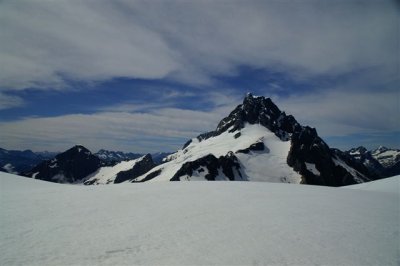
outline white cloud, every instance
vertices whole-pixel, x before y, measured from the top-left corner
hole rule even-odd
[[[63,85],[63,78],[86,81],[102,80],[119,77],[162,78],[176,68],[176,63],[172,57],[172,52],[164,41],[156,34],[138,25],[127,15],[104,1],[34,1],[7,1],[0,3],[0,21],[2,25],[0,57],[3,67],[0,76],[0,87],[7,88],[45,87],[58,88]]]
[[[364,70],[360,83],[347,84],[344,88],[332,87],[317,91],[313,94],[296,93],[288,98],[276,98],[279,107],[291,113],[302,123],[317,127],[322,136],[341,136],[354,133],[398,130],[398,91],[388,89],[386,82],[393,83],[398,74],[399,13],[395,1],[321,1],[317,0],[293,1],[133,1],[118,0],[114,1],[22,0],[0,0],[0,92],[0,110],[24,105],[23,98],[11,95],[10,91],[30,88],[63,90],[70,89],[68,80],[94,82],[120,77],[150,79],[170,79],[192,84],[211,84],[220,75],[236,75],[240,66],[267,68],[274,72],[282,71],[291,78],[307,80],[323,75],[333,77]],[[66,148],[76,142],[86,143],[93,148],[109,146],[121,150],[145,150],[145,144],[155,150],[163,149],[162,141],[175,148],[184,139],[214,128],[220,119],[229,113],[241,99],[224,89],[225,93],[207,94],[210,113],[173,108],[180,97],[194,97],[194,93],[171,90],[156,97],[156,102],[128,102],[104,108],[91,115],[74,114],[55,117],[32,118],[0,124],[0,146],[41,149],[45,146]],[[269,83],[271,93],[279,93],[296,90]],[[199,101],[203,101],[202,90],[198,91]],[[370,90],[382,84],[382,89]]]
[[[31,118],[10,122],[0,122],[0,146],[5,148],[22,149],[29,147],[34,150],[40,150],[47,149],[60,151],[68,148],[75,143],[83,143],[94,151],[103,148],[128,151],[141,152],[171,151],[179,148],[189,139],[207,130],[213,130],[218,122],[225,114],[225,109],[216,108],[211,112],[194,111],[174,108],[164,108],[148,113],[106,112],[91,114],[75,114],[52,117]]]
[[[296,95],[286,98],[274,97],[280,108],[294,115],[298,121],[304,125],[309,125],[317,128],[319,135],[323,137],[344,136],[355,134],[367,134],[400,131],[400,125],[399,116],[400,112],[399,91],[397,90],[380,91],[382,90],[368,91],[361,93],[357,90],[351,89],[345,87],[315,92],[304,95]]]
[[[6,95],[6,94],[0,92],[0,110],[1,110],[18,107],[23,106],[25,103],[23,99],[17,96]]]
[[[0,2],[0,22],[2,26],[0,56],[2,67],[0,74],[0,89],[21,89],[29,87],[50,88],[65,88],[64,78],[86,81],[106,80],[115,77],[127,77],[151,79],[170,78],[189,83],[209,83],[217,75],[233,75],[237,66],[269,67],[275,70],[284,70],[299,78],[326,73],[343,73],[366,67],[374,67],[387,75],[395,75],[398,46],[398,13],[394,1],[224,1],[213,2],[189,1],[166,2],[162,1],[69,1],[65,0],[51,1],[8,1]]]

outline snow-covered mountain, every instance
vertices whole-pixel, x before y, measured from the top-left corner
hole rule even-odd
[[[0,173],[0,265],[353,265],[374,266],[378,265],[399,266],[399,186],[400,176],[348,187],[333,188],[329,187],[247,182],[161,182],[141,185],[126,183],[113,186],[67,186]]]
[[[155,165],[150,154],[141,157],[133,160],[119,162],[113,166],[104,166],[100,168],[96,171],[85,178],[84,183],[86,185],[100,184],[121,183],[135,178],[147,172],[152,169]]]
[[[76,145],[70,149],[57,155],[54,159],[44,161],[39,164],[29,171],[26,172],[22,175],[29,177],[42,180],[59,183],[70,183],[90,185],[97,184],[121,183],[135,178],[145,173],[154,167],[155,165],[150,154],[144,155],[138,158],[131,160],[111,161],[107,160],[102,160],[96,155],[91,153],[88,149],[81,145]]]
[[[117,163],[124,161],[128,161],[136,159],[145,156],[146,154],[135,153],[127,152],[129,153],[118,151],[111,151],[103,149],[102,149],[97,152],[98,153],[93,154],[97,156],[108,165],[114,165]],[[164,158],[171,154],[172,153],[166,152],[159,152],[151,154],[152,159],[155,164],[161,164]]]
[[[394,167],[399,164],[400,160],[400,150],[398,149],[391,149],[381,146],[380,147],[376,149],[371,151],[371,155],[384,167],[386,168],[390,168]]]
[[[388,177],[400,174],[400,149],[391,149],[381,146],[379,148],[372,150],[368,150],[364,147],[361,146],[345,152],[350,156],[354,158],[357,161],[361,163],[372,173],[376,176],[381,178]]]
[[[361,183],[367,181],[382,178],[380,164],[386,176],[390,173],[395,173],[399,166],[399,151],[381,148],[371,153],[361,149],[344,152],[337,149],[331,149],[318,135],[316,129],[300,125],[292,115],[288,115],[277,107],[270,98],[248,94],[242,102],[227,117],[223,118],[214,131],[204,133],[188,141],[182,149],[165,157],[162,164],[157,163],[167,154],[158,153],[156,163],[150,154],[137,158],[140,154],[116,152],[101,150],[96,154],[79,145],[61,154],[57,155],[55,159],[44,162],[25,174],[30,177],[56,182],[95,184],[103,184],[127,182],[203,180],[232,180],[298,183],[332,186],[338,186]]]
[[[119,151],[111,151],[103,149],[102,149],[97,152],[97,153],[93,154],[95,155],[101,159],[101,160],[111,164],[114,164],[119,162],[133,160],[143,156],[143,154],[133,153],[127,153]]]
[[[34,152],[30,150],[18,151],[20,150],[8,150],[0,148],[0,171],[11,173],[21,173],[29,170],[36,165],[44,160],[53,158],[57,153],[45,152]]]
[[[101,160],[87,149],[81,145],[76,145],[70,149],[57,155],[54,159],[44,161],[29,171],[24,173],[23,175],[31,178],[60,183],[74,183],[82,181],[86,177],[98,169],[102,164]]]
[[[177,180],[241,180],[314,184],[321,185],[336,186],[359,183],[370,180],[369,176],[358,169],[351,160],[344,158],[342,153],[333,151],[318,135],[316,129],[300,125],[293,116],[284,114],[269,98],[253,95],[249,93],[245,98],[242,104],[238,105],[233,111],[218,124],[216,130],[202,134],[186,143],[182,149],[167,157],[164,164],[156,167],[147,173],[135,179],[134,182]]]

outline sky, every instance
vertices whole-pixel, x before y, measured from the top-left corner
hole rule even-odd
[[[383,145],[400,149],[400,73],[399,68],[400,52],[399,5],[397,1],[381,0],[362,1],[332,0],[195,1],[69,0],[2,0],[0,7],[0,147],[8,149],[31,149],[35,151],[63,151],[75,144],[82,144],[95,152],[100,148],[141,153],[177,150],[189,139],[201,133],[215,129],[219,121],[242,102],[247,92],[272,98],[281,110],[293,115],[301,124],[315,127],[320,136],[331,146],[344,150],[361,145],[371,149]]]

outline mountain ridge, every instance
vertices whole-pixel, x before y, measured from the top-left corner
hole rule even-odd
[[[260,154],[266,158],[275,159],[280,158],[276,162],[283,167],[285,163],[301,176],[299,183],[319,185],[337,186],[353,184],[372,180],[365,172],[357,170],[356,163],[350,158],[344,158],[342,153],[335,152],[319,137],[315,128],[300,125],[293,116],[281,111],[270,99],[262,96],[254,96],[249,92],[241,104],[236,107],[230,114],[219,122],[215,130],[201,134],[187,142],[182,149],[166,158],[167,165],[155,168],[145,176],[141,177],[136,181],[157,179],[157,176],[163,175],[163,171],[174,177],[170,180],[178,180],[177,174],[189,181],[195,171],[196,180],[200,174],[204,180],[214,180],[219,175],[227,180],[237,180],[230,174],[226,175],[225,172],[234,172],[243,169],[237,173],[242,178],[247,174],[242,174],[250,168],[244,164],[252,159],[247,158],[237,159],[244,156],[238,151],[242,149],[250,151],[250,147],[258,145]],[[258,132],[258,137],[251,140],[245,147],[235,150],[228,146],[222,154],[218,151],[206,153],[202,151],[202,145],[211,150],[213,145],[217,144],[204,145],[204,142],[212,142],[224,135],[225,140],[220,140],[232,143],[232,147],[243,140],[244,134],[255,134],[246,132],[246,128],[253,128],[249,131]],[[285,157],[276,150],[274,154],[267,155],[271,152],[268,141],[281,145],[280,149],[284,150],[284,142],[290,142],[290,146]],[[290,182],[295,175],[285,171],[277,171],[276,174],[283,175],[278,180]],[[221,161],[229,161],[232,171],[228,171],[221,165]],[[199,157],[193,151],[197,149],[204,153]],[[272,138],[269,133],[274,134],[277,139]],[[252,152],[253,157],[261,156]],[[350,161],[350,166],[344,161]],[[232,139],[236,140],[234,144]],[[255,144],[260,142],[264,144]]]
[[[129,182],[201,180],[230,180],[298,183],[329,186],[340,186],[360,183],[380,178],[369,168],[350,153],[329,147],[318,134],[315,128],[301,125],[292,115],[288,115],[277,107],[271,99],[263,96],[254,96],[249,92],[241,103],[219,122],[214,131],[203,133],[185,143],[182,148],[176,152],[165,157],[162,162],[154,161],[150,154],[138,158],[139,154],[116,152],[101,150],[94,154],[79,144],[73,148],[83,151],[89,161],[90,169],[81,169],[76,179],[69,169],[57,168],[51,161],[44,163],[26,174],[28,176],[58,182],[51,174],[57,175],[54,168],[58,169],[61,176],[67,175],[66,182],[74,182],[78,180],[87,184],[95,184]],[[382,147],[375,152],[381,155],[381,159],[386,161],[391,160],[381,154],[388,152],[387,148]],[[78,165],[82,164],[85,158],[78,158]],[[100,176],[94,178],[96,170]],[[159,153],[160,158],[167,154]],[[109,172],[112,176],[104,176]],[[121,169],[121,173],[114,172]],[[60,182],[66,181],[62,177]],[[98,157],[104,157],[103,161]]]

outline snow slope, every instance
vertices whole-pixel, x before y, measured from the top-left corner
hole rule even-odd
[[[167,157],[169,161],[159,166],[154,168],[143,176],[137,178],[137,181],[143,180],[148,174],[162,170],[160,174],[148,182],[161,181],[169,181],[185,162],[191,162],[210,154],[216,157],[225,156],[231,151],[235,154],[239,161],[241,166],[241,171],[244,180],[257,181],[300,183],[301,176],[288,166],[286,160],[290,147],[290,141],[282,141],[273,133],[263,126],[256,124],[255,125],[247,124],[244,128],[240,130],[240,137],[234,138],[238,131],[230,133],[227,131],[217,136],[204,140],[200,141],[196,138],[192,139],[192,142],[185,148]],[[251,144],[262,141],[266,147],[264,151],[254,151],[247,154],[235,152],[248,148]],[[205,180],[204,173],[191,177],[181,178],[181,180]],[[216,180],[224,180],[226,177],[221,174]]]
[[[78,186],[57,184],[0,173],[0,265],[217,265],[399,265],[399,194],[379,193],[354,189],[253,182],[165,182],[132,184],[128,183],[112,186]]]
[[[93,184],[106,184],[113,183],[118,173],[122,171],[126,171],[130,169],[138,162],[142,160],[145,156],[142,156],[142,157],[132,160],[127,161],[123,161],[113,166],[108,166],[99,168],[97,171],[85,178],[85,182],[89,182],[93,181]]]
[[[382,179],[375,181],[373,181],[355,185],[347,186],[345,187],[348,188],[357,189],[361,190],[374,191],[389,193],[400,194],[400,175],[392,177]]]

